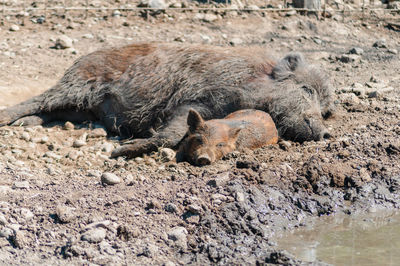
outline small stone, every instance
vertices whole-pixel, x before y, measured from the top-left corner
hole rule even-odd
[[[58,205],[56,208],[56,214],[60,222],[64,223],[68,223],[74,220],[76,216],[75,216],[74,212],[75,208],[73,208],[63,205]]]
[[[34,215],[29,209],[25,208],[21,208],[19,211],[21,216],[26,220],[24,221],[28,221],[31,220],[34,216]]]
[[[359,60],[359,55],[351,54],[349,55],[345,54],[338,58],[339,61],[343,63],[348,63],[355,62],[358,58]]]
[[[86,141],[81,139],[78,139],[74,141],[72,146],[76,148],[79,148],[84,146],[87,145]]]
[[[243,40],[240,38],[234,37],[236,38],[232,38],[229,42],[230,45],[233,46],[239,46],[243,44]]]
[[[90,243],[99,243],[106,238],[106,230],[102,228],[95,228],[90,230],[81,235],[81,240],[86,241]]]
[[[385,39],[381,39],[377,41],[373,44],[373,47],[380,48],[387,48],[387,44]]]
[[[245,198],[244,194],[241,192],[236,192],[235,197],[236,201],[240,202],[244,202]]]
[[[146,209],[161,209],[161,205],[160,202],[155,199],[153,199],[147,204]]]
[[[5,225],[7,224],[7,219],[3,216],[5,215],[0,214],[0,225],[4,226]]]
[[[196,204],[192,204],[188,206],[188,211],[194,214],[199,214],[201,213],[203,209],[201,208],[202,207]]]
[[[114,145],[111,143],[107,142],[101,145],[101,151],[108,153],[109,153],[114,149]]]
[[[205,13],[207,14],[204,14],[203,21],[208,22],[213,22],[217,20],[218,18],[218,16],[214,14],[209,13]]]
[[[167,8],[167,5],[164,0],[149,0],[148,5],[151,8],[159,9],[163,9]]]
[[[259,10],[260,8],[256,5],[248,5],[250,6],[246,6],[245,9],[253,11]]]
[[[85,33],[82,37],[82,38],[87,39],[93,39],[94,37],[92,34],[88,33],[86,35]]]
[[[24,248],[27,244],[27,240],[24,233],[20,231],[16,231],[14,234],[9,237],[10,241],[12,242],[14,246],[20,249]]]
[[[162,161],[167,162],[174,160],[176,155],[175,151],[169,148],[162,148],[160,151],[160,153]]]
[[[136,163],[140,164],[144,162],[144,158],[140,157],[137,157],[134,159]]]
[[[14,234],[14,230],[8,227],[4,227],[0,229],[0,237],[9,238]]]
[[[365,182],[370,182],[372,179],[366,168],[361,168],[359,172],[360,174],[361,180]]]
[[[177,213],[178,209],[176,205],[172,203],[167,203],[169,204],[165,205],[164,210],[171,213]]]
[[[29,182],[27,181],[18,181],[14,182],[14,183],[12,187],[14,189],[29,189]]]
[[[48,136],[43,136],[42,139],[41,137],[39,142],[42,144],[46,144],[49,140]]]
[[[349,54],[351,54],[362,55],[364,52],[362,48],[356,47],[354,47],[349,50]]]
[[[29,141],[31,138],[29,133],[27,132],[23,132],[21,135],[21,139],[26,140],[24,141]]]
[[[44,156],[50,158],[55,159],[53,160],[58,160],[62,159],[62,156],[50,151],[49,151],[45,153]]]
[[[388,49],[388,53],[389,53],[397,55],[398,54],[398,50],[396,49]]]
[[[112,14],[113,17],[117,17],[121,16],[121,12],[118,10],[114,10]]]
[[[121,183],[121,178],[116,175],[112,173],[108,172],[106,172],[102,174],[101,179],[102,184],[110,185],[114,185],[120,183]]]
[[[104,128],[96,128],[92,130],[88,135],[88,137],[93,138],[107,137],[107,133]]]
[[[57,49],[63,49],[72,48],[73,44],[73,40],[67,36],[65,35],[60,35],[56,40],[54,47]]]
[[[339,158],[348,158],[350,156],[350,152],[347,150],[341,150],[338,154]]]
[[[182,248],[186,249],[187,247],[187,237],[188,231],[183,227],[175,227],[167,233],[169,239],[173,241],[179,246]]]
[[[74,130],[75,128],[74,124],[71,122],[67,121],[67,123],[66,121],[63,127],[64,130]]]
[[[230,178],[229,172],[219,173],[214,179],[212,179],[206,183],[208,184],[207,185],[214,187],[217,187],[222,186],[228,182]]]
[[[12,26],[8,29],[11,31],[15,32],[20,30],[20,27],[18,25],[15,24],[11,25]]]

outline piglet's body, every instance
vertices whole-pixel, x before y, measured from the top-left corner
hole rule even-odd
[[[216,119],[204,121],[200,114],[194,110],[190,110],[187,121],[189,126],[189,129],[179,148],[178,157],[181,160],[185,160],[197,165],[205,165],[210,164],[221,158],[225,155],[235,150],[254,149],[267,145],[277,143],[278,137],[278,133],[274,123],[270,115],[262,111],[249,109],[234,112],[222,119]]]

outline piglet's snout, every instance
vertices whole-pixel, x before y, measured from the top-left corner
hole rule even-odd
[[[207,154],[202,154],[197,158],[196,163],[199,165],[210,165],[211,163],[211,159],[209,155]]]

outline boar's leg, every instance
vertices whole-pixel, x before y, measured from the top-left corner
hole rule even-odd
[[[185,135],[187,130],[187,125],[186,121],[189,109],[193,108],[197,110],[206,110],[200,106],[186,105],[178,108],[170,117],[169,121],[166,121],[166,125],[156,132],[154,136],[146,139],[135,139],[129,144],[124,145],[114,150],[111,155],[111,159],[120,156],[125,156],[131,158],[155,151],[160,147],[176,148],[182,139]]]
[[[11,125],[16,126],[30,126],[41,125],[55,121],[68,121],[76,123],[81,123],[85,121],[95,120],[95,116],[88,112],[79,111],[65,110],[58,110],[56,111],[47,112],[34,115],[25,116],[14,121]]]

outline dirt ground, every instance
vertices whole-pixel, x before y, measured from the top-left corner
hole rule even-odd
[[[316,217],[338,213],[353,214],[400,208],[400,168],[398,163],[400,154],[400,73],[400,61],[397,52],[400,48],[400,33],[387,24],[399,21],[399,15],[369,14],[364,22],[356,16],[343,18],[339,15],[324,19],[288,13],[246,13],[228,12],[207,19],[192,12],[161,14],[145,18],[122,12],[122,16],[112,16],[108,13],[91,12],[86,19],[78,14],[59,15],[48,12],[44,23],[38,23],[39,14],[22,17],[0,17],[0,106],[7,107],[40,93],[54,85],[68,67],[80,56],[104,47],[119,46],[137,41],[205,43],[222,46],[237,45],[249,46],[262,45],[278,58],[292,50],[303,52],[308,61],[319,65],[326,70],[336,91],[337,114],[326,122],[333,136],[329,140],[301,144],[288,141],[242,154],[235,152],[211,166],[201,167],[169,161],[160,153],[131,160],[109,158],[111,150],[120,145],[116,137],[107,137],[104,129],[95,124],[72,125],[54,124],[44,127],[0,127],[0,264],[34,265],[39,264],[64,265],[106,265],[257,264],[272,263],[294,265],[302,263],[287,252],[276,249],[274,239],[283,232],[312,222]],[[65,34],[73,43],[69,49],[53,49],[56,39]],[[102,185],[102,173],[113,173],[116,185]]]

